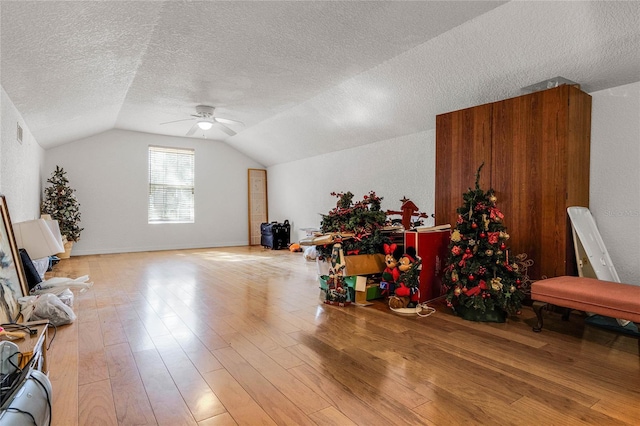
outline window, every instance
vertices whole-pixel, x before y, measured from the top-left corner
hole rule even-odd
[[[194,223],[194,150],[149,146],[149,190],[148,223]]]

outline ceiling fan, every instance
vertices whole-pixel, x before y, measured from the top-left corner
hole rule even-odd
[[[225,124],[232,124],[244,126],[244,123],[234,120],[223,118],[213,116],[215,108],[211,106],[203,105],[198,105],[196,108],[196,114],[191,114],[192,118],[184,119],[161,123],[161,125],[184,121],[190,121],[195,120],[196,122],[185,135],[187,136],[191,136],[199,129],[205,131],[210,129],[215,125],[221,130],[230,136],[233,136],[237,133]]]

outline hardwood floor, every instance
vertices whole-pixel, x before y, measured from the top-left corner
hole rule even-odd
[[[300,253],[266,250],[259,247],[225,248],[73,257],[58,263],[52,275],[74,278],[86,274],[94,284],[90,290],[76,294],[74,309],[79,318],[75,323],[59,328],[48,353],[53,392],[53,425],[242,425],[305,424],[334,425],[585,424],[638,424],[640,417],[640,361],[638,339],[584,325],[580,314],[572,314],[569,322],[562,322],[560,314],[547,313],[543,332],[533,333],[534,315],[530,307],[504,324],[468,322],[452,315],[444,306],[436,305],[437,312],[428,318],[398,316],[381,303],[367,307],[334,307],[320,303],[315,263],[305,261]]]

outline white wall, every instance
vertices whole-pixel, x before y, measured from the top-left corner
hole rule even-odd
[[[211,140],[171,137],[119,130],[112,130],[91,137],[60,146],[46,151],[45,170],[45,179],[50,176],[56,165],[63,167],[80,203],[82,233],[80,241],[74,246],[72,255],[222,246],[247,245],[248,239],[247,168],[262,168],[259,164],[221,142]],[[151,225],[147,224],[148,182],[148,145],[164,146],[195,149],[195,224],[157,224]]]
[[[435,171],[435,129],[372,144],[270,167],[268,173],[269,219],[280,221],[288,218],[292,225],[292,241],[298,240],[300,228],[319,227],[321,219],[321,214],[325,214],[336,205],[337,198],[330,196],[331,192],[353,192],[354,200],[361,200],[364,195],[372,191],[383,198],[382,210],[399,210],[402,204],[400,200],[404,197],[411,199],[422,211],[431,215],[434,211]],[[433,225],[433,219],[425,219],[424,225]]]
[[[20,113],[15,107],[13,103],[4,90],[0,86],[0,104],[1,108],[0,117],[1,136],[0,155],[0,193],[5,195],[12,223],[38,218],[40,214],[41,171],[44,161],[44,149],[38,144],[25,124]],[[23,139],[22,143],[17,142],[17,122],[23,129]]]
[[[401,199],[404,195],[414,201],[422,211],[433,214],[435,183],[435,131],[427,131],[356,148],[274,166],[268,169],[269,207],[269,220],[289,219],[292,224],[292,241],[301,237],[300,228],[320,226],[320,213],[325,213],[335,206],[336,199],[328,195],[333,191],[352,191],[358,199],[372,189],[383,198],[383,209],[399,209]],[[640,83],[633,84],[593,93],[590,194],[590,206],[613,262],[622,281],[640,284],[640,158]],[[472,187],[475,170],[470,172]],[[435,122],[435,116],[424,118]]]
[[[592,128],[590,188],[590,209],[621,281],[640,285],[640,82],[592,93]]]

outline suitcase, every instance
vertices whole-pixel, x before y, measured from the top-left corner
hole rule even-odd
[[[290,238],[290,225],[288,220],[285,220],[284,223],[280,223],[274,222],[261,224],[261,245],[266,248],[277,250],[286,248],[289,246]]]

